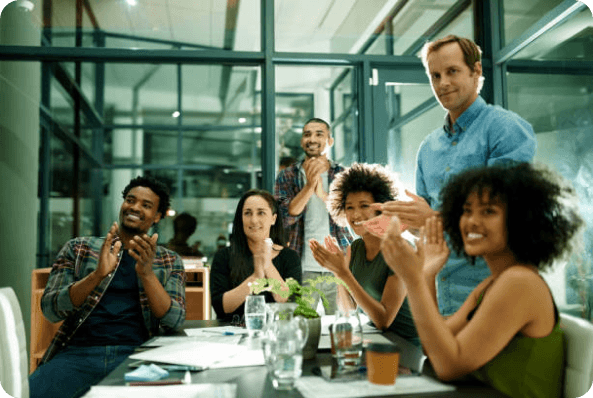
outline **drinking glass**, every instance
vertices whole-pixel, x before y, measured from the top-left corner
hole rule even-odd
[[[294,387],[295,381],[302,375],[302,364],[303,360],[302,349],[306,341],[308,333],[308,329],[306,321],[302,318],[293,316],[293,312],[296,305],[291,303],[273,305],[269,309],[273,312],[272,319],[266,326],[261,343],[267,368],[274,388],[278,390],[290,390]]]
[[[261,332],[264,326],[266,317],[266,308],[265,297],[262,295],[247,295],[245,303],[245,319],[246,327],[248,331],[249,337],[255,337]]]
[[[363,341],[362,324],[358,312],[354,309],[338,309],[336,313],[336,319],[332,327],[332,337],[337,357],[338,365],[343,368],[360,366],[361,362],[363,346]]]

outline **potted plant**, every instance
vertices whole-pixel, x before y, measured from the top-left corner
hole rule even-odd
[[[295,316],[299,315],[303,317],[308,321],[309,333],[307,341],[303,349],[303,359],[310,359],[315,357],[318,347],[321,331],[321,317],[313,306],[316,302],[316,296],[320,297],[325,308],[329,308],[329,303],[323,292],[315,286],[321,283],[335,283],[343,285],[348,289],[347,285],[340,279],[332,275],[328,275],[306,280],[307,285],[302,285],[293,278],[288,278],[284,284],[277,280],[264,278],[258,279],[250,284],[251,294],[257,294],[266,291],[276,294],[295,302],[297,306],[294,311]]]

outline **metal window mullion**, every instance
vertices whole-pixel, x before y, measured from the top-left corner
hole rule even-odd
[[[262,70],[262,112],[261,155],[262,177],[262,188],[273,193],[275,174],[276,147],[275,120],[275,67],[274,62],[275,48],[274,25],[274,0],[261,0],[261,48],[264,55]]]

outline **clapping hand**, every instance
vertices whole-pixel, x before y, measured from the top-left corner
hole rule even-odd
[[[418,245],[419,251],[424,251],[424,270],[425,274],[430,275],[433,279],[439,273],[448,259],[450,252],[443,235],[443,227],[441,219],[435,215],[427,219],[424,227],[421,228],[420,238],[418,241]]]
[[[114,271],[118,263],[119,254],[123,243],[119,240],[113,243],[114,238],[117,234],[118,230],[118,226],[117,222],[114,222],[106,236],[106,237],[101,249],[99,263],[95,272],[102,279]]]
[[[398,216],[393,216],[388,229],[384,235],[381,244],[381,250],[385,260],[389,267],[400,277],[406,282],[411,280],[415,280],[422,277],[423,270],[424,256],[423,250],[415,250],[401,235],[401,224]]]
[[[402,201],[398,200],[379,204],[373,204],[372,207],[377,210],[381,211],[388,216],[396,216],[400,219],[400,224],[406,225],[402,229],[409,227],[416,230],[420,228],[424,225],[426,219],[434,214],[436,212],[431,209],[425,199],[406,190],[406,195],[412,198],[412,201]]]
[[[384,214],[381,214],[377,216],[363,222],[363,228],[371,234],[379,238],[382,238],[389,226],[391,219],[392,218]]]
[[[303,168],[305,172],[307,183],[313,188],[316,195],[322,199],[325,199],[326,194],[323,190],[323,186],[321,178],[321,174],[328,168],[328,162],[325,156],[320,156],[307,159],[303,164]]]
[[[147,276],[154,271],[152,269],[154,259],[156,252],[156,245],[158,238],[158,234],[154,233],[151,237],[146,234],[136,235],[129,242],[129,247],[128,252],[136,261],[135,269],[137,274],[140,276]]]
[[[319,242],[314,239],[309,240],[309,245],[312,251],[314,259],[323,267],[332,272],[335,276],[339,277],[350,270],[349,269],[351,253],[350,245],[347,249],[346,255],[343,254],[334,238],[328,235],[325,239],[325,248]]]

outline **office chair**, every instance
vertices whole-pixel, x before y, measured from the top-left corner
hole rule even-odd
[[[16,398],[29,398],[28,370],[28,364],[23,319],[18,300],[12,288],[11,287],[0,288],[0,383],[5,392],[9,395]]]
[[[560,327],[564,332],[566,343],[566,359],[564,389],[564,398],[570,398],[581,397],[587,393],[593,384],[593,325],[589,321],[566,314],[561,313],[560,316],[561,323]]]

